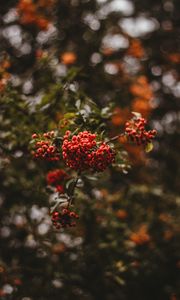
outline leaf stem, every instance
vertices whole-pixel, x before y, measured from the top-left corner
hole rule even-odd
[[[74,195],[75,189],[77,185],[79,177],[81,173],[82,172],[78,172],[77,176],[74,181],[74,184],[73,184],[69,193],[70,198],[69,199],[68,207],[71,205],[74,199]]]

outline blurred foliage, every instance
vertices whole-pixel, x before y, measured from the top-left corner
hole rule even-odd
[[[0,241],[1,245],[0,266],[0,299],[7,300],[86,299],[123,300],[177,300],[180,296],[178,277],[178,271],[180,267],[178,218],[179,214],[179,144],[180,50],[179,32],[180,4],[178,0],[147,1],[137,0],[35,0],[0,0],[0,155],[0,208],[1,230]],[[129,155],[129,161],[132,166],[127,175],[116,169],[111,169],[98,177],[97,182],[92,176],[84,179],[84,188],[77,190],[77,204],[80,216],[76,228],[57,231],[52,228],[49,213],[49,198],[53,197],[46,187],[46,173],[58,166],[53,162],[37,162],[32,159],[29,144],[32,133],[39,133],[58,128],[62,133],[71,127],[77,110],[74,126],[93,131],[103,132],[106,128],[106,134],[111,137],[122,131],[131,111],[137,111],[150,120],[150,126],[159,130],[152,154],[145,154],[142,148],[127,144],[120,140],[119,147],[123,144]]]

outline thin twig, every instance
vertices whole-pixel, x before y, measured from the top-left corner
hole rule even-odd
[[[121,137],[122,137],[126,134],[123,134],[125,133],[120,134],[112,138],[105,142],[108,143],[109,143],[118,139]]]
[[[68,205],[68,207],[71,205],[74,199],[73,200],[74,196],[73,198],[74,194],[74,192],[78,182],[81,171],[80,173],[79,171],[73,185],[72,186],[71,190],[70,191],[70,196],[69,194],[70,197]]]

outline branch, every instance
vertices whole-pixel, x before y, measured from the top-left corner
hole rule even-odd
[[[118,135],[114,137],[113,137],[110,139],[105,142],[108,143],[109,143],[118,139],[121,137],[122,137],[126,134],[122,133]]]

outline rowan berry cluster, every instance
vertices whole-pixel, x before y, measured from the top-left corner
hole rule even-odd
[[[115,151],[111,149],[111,147],[105,143],[102,143],[98,148],[97,150],[92,152],[91,154],[90,167],[95,171],[99,172],[103,171],[114,162],[115,158]]]
[[[60,193],[60,194],[64,193],[64,186],[62,185],[56,185],[56,192]]]
[[[64,192],[64,188],[63,186],[64,180],[68,178],[68,176],[66,172],[64,170],[60,169],[54,169],[56,170],[49,171],[46,177],[47,184],[52,186],[56,187],[56,191],[60,193],[63,193]]]
[[[81,132],[77,135],[73,135],[71,139],[69,140],[70,135],[71,133],[70,131],[66,131],[64,138],[62,147],[63,153],[63,158],[68,166],[73,169],[78,170],[84,170],[89,168],[89,166],[91,158],[91,151],[96,148],[97,143],[95,142],[96,135],[91,133],[87,131]]]
[[[56,170],[49,171],[46,177],[47,183],[48,185],[52,185],[56,186],[58,184],[63,182],[61,181],[65,181],[63,180],[68,177],[67,173],[64,170],[60,169],[54,169]]]
[[[125,132],[130,139],[138,145],[144,144],[145,145],[151,142],[151,141],[155,136],[157,133],[157,131],[156,130],[152,130],[146,131],[145,126],[147,123],[147,121],[143,118],[136,118],[136,117],[126,122],[125,127]]]
[[[42,135],[33,134],[31,138],[35,140],[35,144],[34,146],[35,150],[32,153],[34,157],[35,158],[39,158],[50,161],[58,161],[59,159],[59,153],[57,147],[53,144],[54,136],[54,131],[49,132],[45,133]]]
[[[62,149],[63,158],[68,166],[73,169],[80,171],[88,169],[91,169],[95,171],[102,171],[106,169],[114,160],[115,156],[115,152],[105,143],[101,143],[99,146],[96,141],[96,134],[92,134],[91,132],[85,131],[81,132],[77,135],[73,135],[70,139],[71,131],[66,131],[63,142]]]
[[[79,218],[78,213],[77,215],[74,211],[70,211],[69,209],[63,209],[61,212],[55,211],[52,213],[51,219],[53,224],[56,228],[57,229],[69,227],[73,227],[76,226],[76,222],[75,220]]]
[[[57,137],[53,131],[42,134],[33,134],[32,136],[34,147],[33,156],[36,158],[41,158],[50,161],[60,161],[60,152],[62,151],[62,157],[66,165],[70,168],[76,170],[78,174],[76,180],[75,178],[66,183],[66,189],[64,189],[64,182],[70,178],[63,169],[57,169],[49,171],[46,177],[47,184],[53,187],[53,193],[55,188],[58,193],[64,195],[59,195],[59,200],[57,197],[57,203],[55,204],[56,210],[51,215],[52,222],[56,229],[75,226],[78,215],[69,209],[70,205],[72,205],[74,200],[74,191],[77,185],[81,171],[101,172],[111,165],[115,160],[116,153],[109,143],[118,139],[123,136],[124,137],[128,136],[131,140],[139,145],[143,144],[147,145],[156,136],[156,130],[152,130],[146,131],[145,126],[147,121],[136,113],[134,113],[134,117],[125,124],[125,134],[118,135],[110,139],[106,142],[99,140],[97,135],[88,131],[84,131],[74,134],[70,131],[66,131],[64,137]],[[139,245],[147,243],[150,239],[148,234],[143,227],[138,233],[132,233],[130,239]],[[123,219],[127,218],[127,213],[124,211],[119,211],[117,217]],[[57,144],[62,146],[62,150],[58,148]]]

